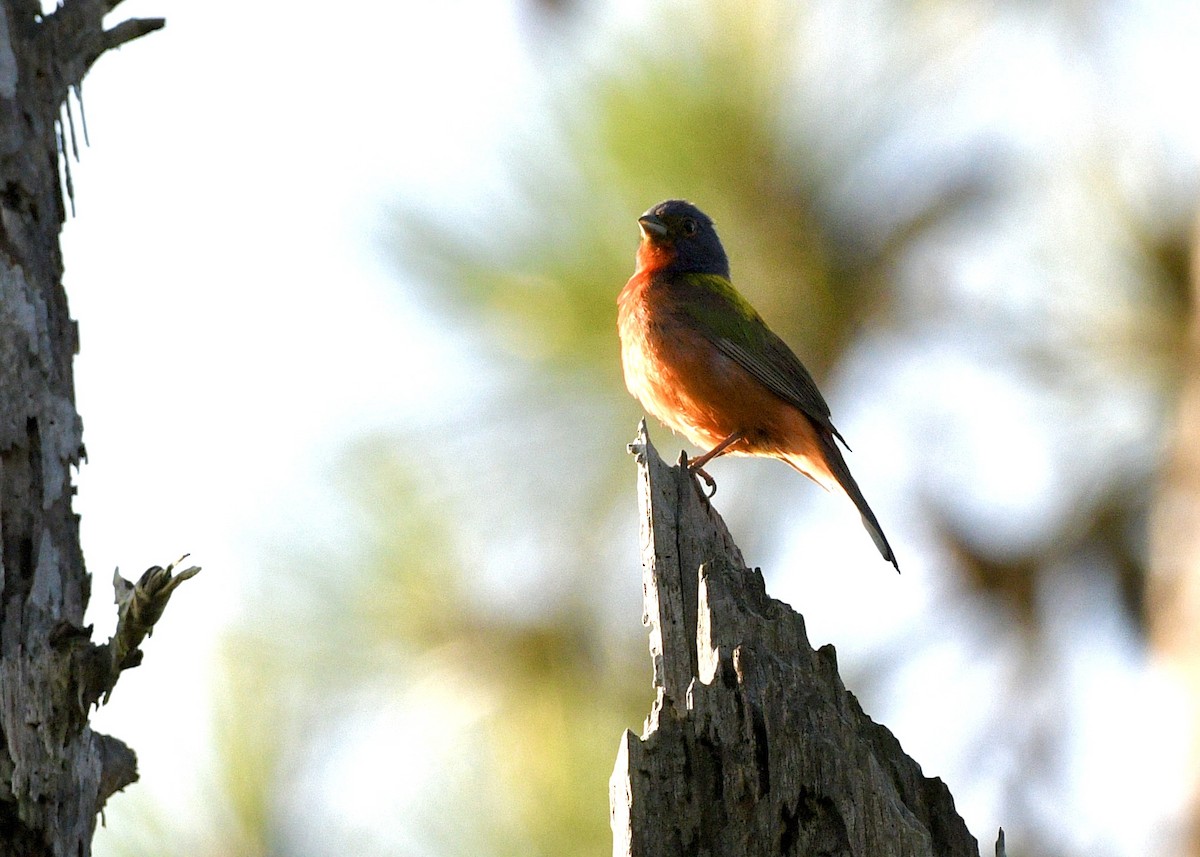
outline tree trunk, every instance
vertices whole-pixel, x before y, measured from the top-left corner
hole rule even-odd
[[[95,646],[82,623],[91,585],[80,550],[77,516],[72,512],[72,469],[83,455],[81,420],[75,410],[72,361],[79,342],[63,288],[59,234],[64,215],[58,157],[73,130],[58,118],[69,93],[102,52],[163,25],[160,20],[131,20],[105,32],[101,19],[120,0],[69,0],[44,17],[38,0],[0,0],[0,855],[49,855],[79,857],[89,854],[96,816],[109,795],[136,779],[136,761],[131,750],[118,740],[92,732],[86,721],[91,705],[112,688],[119,670],[137,663],[138,623],[124,619],[146,605],[146,584],[155,585],[159,612],[172,576],[162,569],[125,591],[121,628],[124,644]]]
[[[684,466],[668,467],[650,443],[643,423],[636,443],[641,504],[645,615],[658,695],[641,737],[624,733],[610,787],[614,856],[685,855],[856,855],[860,857],[923,855],[978,857],[978,845],[955,810],[953,798],[941,780],[926,778],[888,730],[870,720],[840,681],[833,646],[811,649],[802,616],[767,595],[760,571],[747,568],[725,526]]]

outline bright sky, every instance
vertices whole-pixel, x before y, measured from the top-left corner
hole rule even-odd
[[[158,634],[148,643],[145,666],[124,675],[110,704],[94,717],[95,728],[123,738],[138,750],[143,780],[136,787],[184,813],[191,800],[189,776],[203,756],[211,702],[205,667],[221,623],[237,610],[240,584],[274,546],[320,523],[330,501],[322,486],[343,443],[414,408],[435,406],[441,381],[453,390],[464,371],[444,344],[404,303],[387,255],[388,209],[405,191],[454,193],[488,168],[474,153],[512,106],[520,66],[513,22],[504,3],[360,3],[341,12],[326,4],[209,2],[197,4],[128,0],[110,18],[166,16],[167,28],[103,58],[83,85],[90,145],[72,167],[78,216],[64,229],[65,280],[83,344],[76,365],[77,396],[89,458],[78,479],[85,555],[95,581],[89,618],[106,637],[116,623],[109,580],[116,565],[130,578],[187,550],[205,571],[177,595]],[[96,853],[107,853],[101,831]]]

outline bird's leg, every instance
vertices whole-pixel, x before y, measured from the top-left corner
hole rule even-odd
[[[689,465],[689,472],[693,473],[701,478],[708,487],[708,491],[705,497],[710,500],[716,494],[716,484],[714,479],[703,468],[695,468]]]
[[[742,439],[741,432],[734,432],[724,439],[712,449],[708,452],[696,458],[690,459],[688,463],[689,468],[693,470],[699,470],[712,459],[722,454],[734,443]]]
[[[707,496],[710,498],[714,496],[716,491],[716,482],[702,467],[712,459],[722,454],[734,443],[742,439],[741,432],[734,432],[724,439],[709,451],[701,456],[688,460],[688,469],[702,478],[710,490]]]

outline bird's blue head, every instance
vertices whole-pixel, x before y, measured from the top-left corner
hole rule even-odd
[[[711,219],[694,205],[682,200],[667,200],[652,207],[638,219],[642,237],[638,253],[639,268],[684,273],[714,274],[729,278],[729,263]]]

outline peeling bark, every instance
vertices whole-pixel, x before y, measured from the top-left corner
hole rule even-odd
[[[161,21],[127,22],[106,32],[101,20],[120,0],[68,0],[52,14],[43,17],[38,0],[0,0],[0,855],[47,855],[83,857],[89,853],[97,814],[112,793],[137,779],[134,753],[120,741],[94,733],[86,722],[91,705],[112,688],[121,667],[114,667],[111,645],[92,645],[90,628],[81,627],[91,587],[79,545],[78,520],[72,509],[72,473],[84,454],[81,422],[74,405],[73,360],[79,341],[63,287],[59,234],[65,213],[59,171],[61,106],[95,60],[108,49],[162,25]]]

